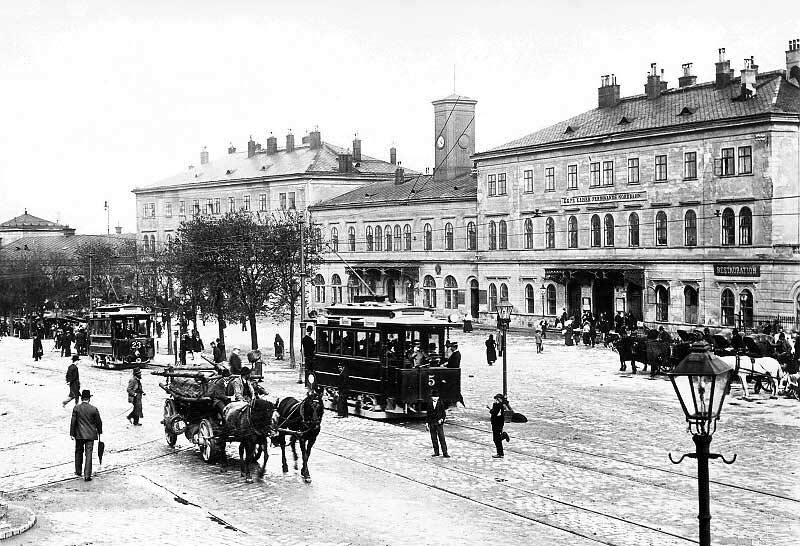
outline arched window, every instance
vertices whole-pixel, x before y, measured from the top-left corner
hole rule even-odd
[[[373,226],[367,226],[365,235],[367,251],[374,251],[374,243]]]
[[[726,326],[734,326],[735,298],[733,292],[727,288],[722,291],[721,298],[721,325]]]
[[[458,305],[458,285],[456,279],[452,276],[447,276],[444,280],[445,306],[446,309],[456,309]]]
[[[404,249],[407,251],[411,250],[412,246],[411,227],[408,223],[403,227]]]
[[[381,251],[383,248],[383,231],[381,226],[376,226],[375,229],[374,243],[376,251]]]
[[[545,240],[546,238],[545,244],[546,248],[551,249],[555,248],[555,225],[554,221],[552,217],[548,217],[546,221]]]
[[[432,227],[430,223],[426,223],[424,227],[424,250],[432,250]]]
[[[394,246],[394,250],[398,251],[402,251],[402,231],[400,225],[394,225],[394,240],[393,242]]]
[[[505,220],[500,220],[498,227],[499,234],[498,235],[498,246],[500,250],[504,250],[508,248],[508,233],[507,224]]]
[[[667,224],[667,214],[663,211],[658,211],[656,215],[655,222],[655,233],[656,245],[661,246],[666,246],[668,243],[668,239],[667,235],[668,231]]]
[[[568,248],[578,248],[578,222],[576,216],[570,216],[568,220]]]
[[[423,305],[427,307],[435,308],[437,304],[436,303],[436,286],[435,279],[429,275],[425,275],[423,282]]]
[[[470,221],[467,226],[467,250],[477,250],[477,227],[474,222]]]
[[[444,232],[445,238],[445,250],[453,250],[454,246],[454,236],[452,223],[446,223]]]
[[[149,237],[148,235],[144,235],[143,240],[143,250],[145,253],[149,252],[150,243],[149,242]]]
[[[332,291],[332,303],[334,304],[342,302],[342,292],[341,279],[338,274],[333,274],[331,279]]]
[[[321,274],[317,274],[314,279],[315,302],[320,303],[325,303],[325,282],[323,277]]]
[[[330,238],[332,249],[336,252],[338,252],[339,247],[338,230],[336,227],[332,227],[331,230],[330,234]]]
[[[525,305],[526,313],[534,314],[535,292],[534,287],[530,284],[525,285]]]
[[[348,296],[348,301],[351,303],[355,303],[356,299],[356,296],[360,295],[360,288],[361,284],[359,279],[354,275],[350,274],[348,278],[347,288]]]
[[[172,242],[172,235],[171,233],[167,233],[166,236],[166,242],[168,246],[171,246]]]
[[[384,227],[385,247],[385,251],[392,251],[393,246],[392,245],[392,227],[388,225]]]
[[[684,223],[685,239],[685,246],[697,246],[697,222],[696,213],[692,210],[688,210],[685,215]]]
[[[753,327],[753,319],[754,305],[753,294],[747,289],[743,289],[740,294],[740,311],[743,323],[746,327],[751,328]]]
[[[495,284],[491,283],[490,282],[488,290],[488,300],[489,312],[495,312],[497,303],[498,303],[497,298],[497,288]]]
[[[655,288],[655,305],[656,315],[655,320],[661,322],[667,322],[669,317],[669,290],[665,287],[661,285],[657,285]]]
[[[698,291],[691,286],[685,286],[684,291],[684,322],[691,324],[698,324]]]
[[[497,247],[497,227],[495,221],[489,221],[489,240],[488,242],[489,250],[495,250]]]
[[[533,221],[529,218],[524,221],[524,245],[525,249],[533,249]]]
[[[355,227],[352,226],[348,228],[348,243],[349,251],[354,252],[356,249],[356,238]]]
[[[628,224],[628,231],[629,247],[639,247],[639,219],[638,214],[634,212],[629,215]]]
[[[722,213],[721,224],[721,244],[725,246],[735,245],[735,216],[733,210],[726,207]]]
[[[599,215],[593,215],[591,219],[590,239],[592,247],[599,247],[601,244],[601,224]]]
[[[155,253],[156,251],[156,242],[155,235],[150,235],[150,249],[151,253]]]
[[[501,283],[500,286],[500,302],[508,302],[509,300],[509,296],[508,287],[505,283]]]
[[[551,316],[555,316],[556,314],[557,303],[556,302],[556,290],[554,284],[548,285],[546,290],[547,308],[547,314]]]
[[[739,245],[752,245],[752,211],[747,207],[743,207],[739,213]]]
[[[613,247],[615,244],[615,238],[614,219],[611,214],[607,214],[604,218],[604,245],[608,247]]]

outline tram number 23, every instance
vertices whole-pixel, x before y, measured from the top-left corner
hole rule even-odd
[[[137,341],[135,341],[131,343],[131,348],[134,349],[138,349],[142,347],[141,343]]]
[[[427,380],[428,385],[432,387],[435,386],[435,376],[433,375],[429,375],[428,378],[428,382]]]

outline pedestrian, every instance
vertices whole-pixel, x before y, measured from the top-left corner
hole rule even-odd
[[[39,361],[43,354],[43,349],[42,342],[40,336],[37,334],[33,336],[33,358],[35,361]]]
[[[463,321],[463,331],[464,333],[468,333],[472,332],[473,328],[472,322],[473,320],[473,316],[472,318],[471,313],[467,313],[464,318]]]
[[[430,434],[433,450],[432,458],[440,456],[440,444],[441,446],[441,453],[444,458],[449,458],[443,426],[446,418],[446,413],[443,401],[439,398],[439,394],[437,390],[432,390],[429,398],[427,402],[427,416],[426,429]]]
[[[539,354],[543,352],[543,340],[542,331],[537,327],[534,332],[534,338],[536,346],[536,353]]]
[[[304,371],[306,381],[309,373],[313,373],[314,369],[314,360],[316,344],[313,335],[313,327],[309,325],[306,329],[306,333],[301,341],[301,349],[304,362],[305,372]]]
[[[497,345],[493,335],[490,334],[485,342],[486,350],[486,357],[488,365],[492,366],[497,359],[497,355],[496,348]]]
[[[461,354],[459,350],[457,342],[451,342],[451,353],[447,360],[445,367],[450,368],[460,368],[461,360]]]
[[[202,353],[204,350],[204,345],[202,340],[199,335],[199,333],[195,328],[192,335],[192,360],[194,360],[194,352],[198,352]]]
[[[275,357],[278,360],[283,360],[284,354],[284,342],[279,334],[276,333],[274,341],[274,345]]]
[[[510,408],[505,398],[502,394],[496,394],[493,400],[493,404],[490,408],[487,404],[487,407],[490,411],[490,416],[493,441],[496,448],[496,454],[491,457],[495,458],[504,458],[503,440],[508,442],[510,439],[507,433],[504,432],[505,410]]]
[[[135,426],[141,426],[139,419],[143,417],[142,404],[142,398],[145,393],[143,392],[141,380],[141,369],[134,367],[131,379],[129,381],[127,389],[128,399],[128,403],[133,405],[131,412],[127,415],[127,419]]]
[[[232,352],[229,359],[229,363],[230,373],[233,375],[240,375],[242,368],[242,363],[239,354],[240,351],[239,348],[233,348]]]
[[[179,360],[181,365],[185,366],[187,361],[186,356],[190,349],[190,339],[187,333],[185,332],[181,334],[180,341]]]
[[[224,361],[224,350],[219,343],[218,338],[215,342],[211,342],[213,363],[218,364]]]
[[[337,395],[337,417],[342,418],[348,418],[349,379],[349,373],[346,365],[342,365],[339,375],[339,387]]]
[[[70,427],[70,436],[75,442],[75,476],[83,475],[85,481],[92,481],[92,460],[94,441],[99,439],[102,432],[102,421],[98,409],[90,404],[91,394],[88,389],[82,391],[80,395],[81,403],[77,404],[73,409]]]
[[[66,382],[69,386],[69,397],[62,402],[62,407],[66,406],[73,399],[76,405],[79,403],[80,391],[79,371],[77,364],[79,357],[78,355],[72,356],[72,361],[67,370],[66,375]]]

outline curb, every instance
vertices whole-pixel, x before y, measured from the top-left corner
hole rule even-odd
[[[6,504],[7,511],[0,521],[0,540],[19,535],[31,528],[36,522],[36,517],[32,510],[24,507],[12,504]]]

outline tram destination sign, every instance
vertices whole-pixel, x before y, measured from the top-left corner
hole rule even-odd
[[[714,272],[715,276],[726,277],[760,277],[760,265],[756,264],[736,263],[732,264],[714,264]]]
[[[590,204],[601,204],[647,200],[647,191],[633,191],[631,192],[620,192],[600,194],[583,195],[568,197],[561,197],[561,205]]]

